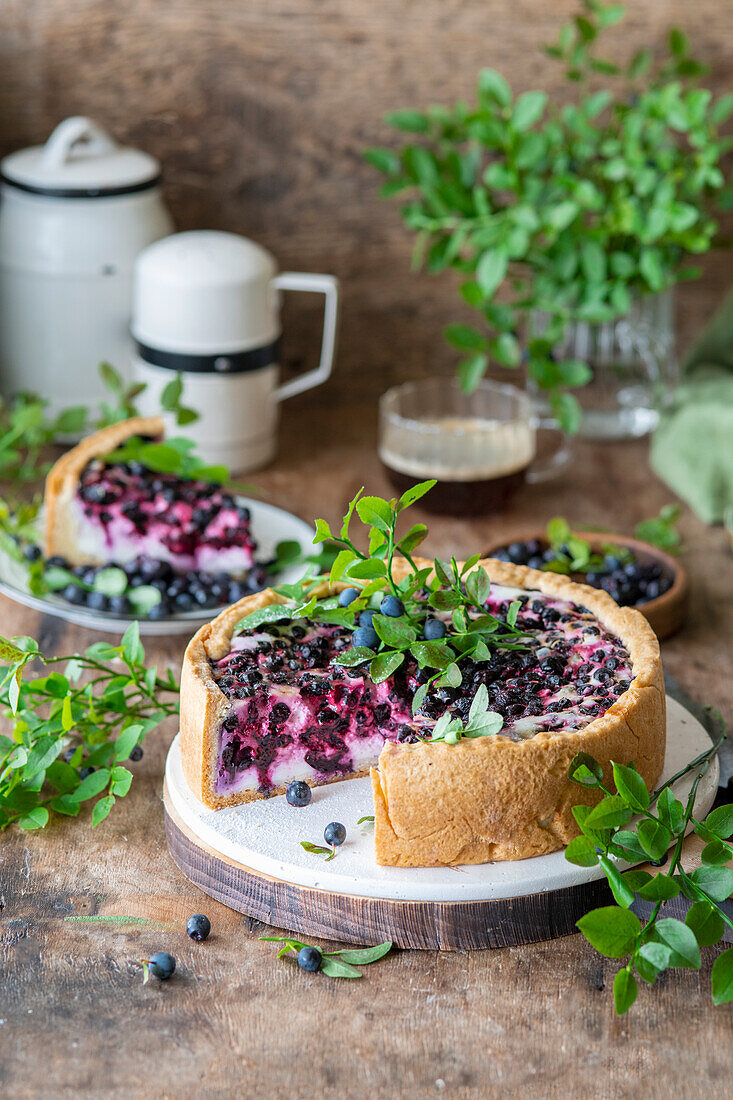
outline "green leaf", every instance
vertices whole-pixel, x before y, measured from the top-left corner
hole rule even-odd
[[[629,908],[634,900],[634,893],[624,880],[621,874],[614,864],[604,855],[598,855],[599,862],[606,876],[610,888],[617,903],[625,908]]]
[[[501,107],[507,107],[511,103],[512,95],[510,87],[504,78],[496,70],[485,68],[480,71],[478,85],[480,97],[491,101]]]
[[[638,894],[647,901],[667,901],[677,896],[680,892],[680,888],[677,882],[667,874],[659,873],[653,876],[649,882],[639,889]]]
[[[18,820],[18,824],[22,830],[29,831],[44,828],[48,822],[49,818],[49,811],[44,807],[37,807],[22,815]]]
[[[77,788],[69,795],[79,802],[83,801],[98,795],[106,787],[109,780],[109,769],[105,768],[101,768],[83,779]]]
[[[586,827],[595,830],[611,829],[623,826],[629,821],[632,815],[623,798],[617,795],[611,795],[604,798],[592,809],[585,822]]]
[[[689,878],[714,901],[719,902],[726,901],[733,893],[733,868],[721,866],[701,866],[690,874]]]
[[[579,752],[573,758],[568,769],[568,777],[575,782],[587,787],[595,788],[603,779],[603,769],[596,759],[584,752]]]
[[[399,172],[400,166],[399,158],[390,150],[378,148],[365,149],[362,155],[366,161],[379,171],[386,175],[395,175]]]
[[[428,527],[424,524],[415,524],[400,540],[398,544],[398,549],[404,554],[411,554],[424,540],[428,534]]]
[[[716,958],[713,964],[711,977],[712,983],[712,1000],[717,1005],[727,1003],[733,1000],[733,949],[728,949]]]
[[[639,918],[629,910],[615,906],[609,906],[593,910],[579,919],[575,924],[593,947],[606,957],[619,958],[629,954],[633,949],[641,928]]]
[[[687,913],[685,919],[685,923],[693,932],[700,947],[712,946],[722,938],[725,930],[725,924],[717,908],[709,902],[701,900],[693,903]]]
[[[477,350],[482,351],[486,349],[487,345],[487,339],[473,327],[464,324],[454,323],[446,326],[444,330],[444,335],[447,341],[453,346],[463,350]]]
[[[638,955],[647,962],[648,962],[655,972],[654,977],[661,971],[665,969],[669,966],[672,959],[672,950],[665,944],[652,941],[644,944],[639,948]]]
[[[23,660],[25,656],[24,651],[20,649],[9,640],[0,636],[0,663],[11,665]]]
[[[92,828],[101,823],[109,814],[115,802],[114,796],[110,794],[100,799],[94,805],[92,813]]]
[[[133,749],[141,739],[142,727],[140,724],[134,724],[127,727],[120,735],[114,743],[114,761],[120,761],[127,760]]]
[[[110,794],[120,797],[124,797],[129,791],[133,777],[132,773],[129,769],[119,766],[112,768]]]
[[[392,941],[384,941],[386,942],[373,947],[346,949],[336,952],[329,952],[327,957],[339,956],[345,962],[357,965],[366,965],[375,962],[388,954],[392,947]]]
[[[124,658],[129,665],[134,665],[142,663],[145,657],[145,653],[144,648],[140,639],[140,632],[139,623],[135,621],[125,630],[121,640],[121,646]]]
[[[400,512],[413,505],[430,491],[436,484],[436,479],[429,479],[407,489],[398,500],[397,507],[397,511]]]
[[[361,972],[347,962],[336,956],[328,955],[324,955],[322,959],[320,971],[330,977],[354,979],[363,977]]]
[[[387,500],[374,496],[366,496],[359,499],[356,505],[356,510],[363,523],[374,526],[385,532],[389,532],[393,518],[392,510]]]
[[[485,354],[481,353],[463,359],[459,364],[458,369],[458,377],[461,388],[464,393],[469,394],[474,391],[485,374],[488,364],[488,359]]]
[[[72,711],[71,696],[67,695],[63,701],[61,718],[62,722],[62,728],[67,732],[72,729],[74,722]]]
[[[318,518],[315,522],[316,529],[313,543],[316,544],[330,539],[333,537],[329,526],[325,520]]]
[[[417,642],[410,646],[410,651],[418,662],[420,668],[430,667],[442,670],[446,669],[454,660],[454,654],[450,647],[442,642],[430,641],[428,642]]]
[[[378,654],[371,662],[369,671],[370,677],[374,683],[380,683],[387,679],[404,661],[404,653],[393,651]]]
[[[416,631],[404,617],[393,617],[375,614],[371,622],[378,636],[384,643],[392,648],[405,648],[415,642],[417,637]]]
[[[517,98],[510,122],[511,127],[517,132],[522,132],[528,129],[538,121],[543,114],[547,101],[547,96],[544,92],[536,91],[529,91],[524,93]]]
[[[630,970],[624,968],[617,973],[614,980],[613,990],[615,1010],[618,1015],[624,1014],[633,1004],[637,997],[638,991],[638,987],[635,979]]]
[[[597,865],[599,861],[593,841],[589,838],[585,836],[580,836],[573,839],[568,845],[565,851],[565,858],[570,862],[579,866],[589,867]]]
[[[733,835],[733,804],[726,804],[715,809],[705,818],[705,825],[714,834],[722,839],[727,839]]]
[[[681,802],[677,800],[669,787],[666,787],[662,792],[657,801],[657,810],[659,818],[663,824],[669,828],[671,832],[676,834],[681,828],[684,822],[684,808]]]
[[[345,667],[353,667],[371,660],[374,658],[374,651],[366,647],[353,647],[336,654],[332,660],[332,664]]]
[[[649,819],[645,819],[638,824],[637,835],[641,846],[649,858],[655,860],[661,858],[667,851],[673,839],[668,829],[660,822]]]
[[[508,257],[504,252],[494,249],[483,253],[478,262],[476,269],[476,279],[486,297],[491,297],[503,280],[506,275],[508,267]]]
[[[336,854],[335,848],[333,849],[307,841],[300,841],[301,847],[311,854],[325,855],[326,861],[330,861]]]
[[[386,576],[387,568],[385,562],[377,559],[357,560],[353,565],[349,565],[346,571],[349,578],[364,580],[380,578]],[[349,554],[352,552],[343,552]]]
[[[644,810],[648,807],[650,798],[648,790],[642,778],[633,766],[627,766],[613,763],[613,772],[614,782],[618,793],[631,808],[639,811]]]
[[[385,122],[389,125],[401,131],[421,133],[427,131],[428,127],[428,121],[425,115],[415,110],[404,109],[390,112],[385,115]]]
[[[701,965],[700,953],[696,938],[692,929],[682,922],[674,918],[663,918],[657,920],[654,926],[655,935],[669,946],[673,952],[672,965],[681,967],[699,969]]]
[[[579,430],[582,419],[582,411],[576,398],[568,393],[552,393],[550,400],[551,407],[560,427],[569,434],[575,434]]]

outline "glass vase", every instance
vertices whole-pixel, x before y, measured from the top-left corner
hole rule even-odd
[[[590,366],[592,377],[588,384],[573,391],[580,404],[583,415],[579,435],[587,439],[611,441],[642,437],[657,426],[660,411],[677,379],[672,291],[636,298],[627,316],[598,324],[576,321],[568,323],[563,340],[556,347],[557,359],[578,359]],[[530,387],[541,415],[549,415],[543,393],[530,379]],[[534,313],[530,323],[531,331],[539,335],[547,324],[547,315]]]

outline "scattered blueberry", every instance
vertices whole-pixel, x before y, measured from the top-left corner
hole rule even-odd
[[[428,618],[424,624],[423,633],[423,638],[429,641],[442,639],[446,635],[447,631],[445,623],[438,619],[432,618]]]
[[[387,595],[382,600],[380,606],[380,611],[382,615],[392,617],[398,617],[403,615],[405,610],[402,601],[393,595]]]
[[[326,827],[324,831],[324,838],[327,844],[333,846],[340,846],[345,841],[346,835],[346,830],[343,824],[339,822],[331,822]]]
[[[138,744],[133,747],[129,755],[129,761],[137,762],[143,758],[144,752],[142,746]]]
[[[349,606],[360,595],[360,591],[356,588],[350,587],[342,591],[339,596],[339,602],[340,606],[345,607]]]
[[[156,952],[148,961],[150,973],[161,980],[168,980],[173,974],[176,967],[176,961],[173,955],[166,952]]]
[[[211,924],[209,918],[203,914],[198,913],[189,917],[186,926],[187,935],[196,942],[204,942],[208,937],[211,930]]]
[[[293,780],[288,786],[286,792],[286,800],[292,806],[301,808],[309,805],[312,799],[312,792],[309,784],[301,780]]]
[[[360,626],[353,632],[352,639],[353,647],[365,647],[371,649],[376,649],[379,643],[379,638],[373,627],[369,626]]]
[[[304,971],[315,972],[319,970],[322,962],[322,953],[318,948],[311,946],[305,946],[300,949],[298,956],[298,964]]]

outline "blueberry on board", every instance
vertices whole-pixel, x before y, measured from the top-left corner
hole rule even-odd
[[[176,960],[172,955],[166,952],[156,952],[148,961],[150,973],[161,980],[166,980],[170,978],[174,972],[176,967]]]
[[[312,799],[312,792],[310,786],[305,781],[299,780],[294,780],[288,786],[286,792],[286,800],[292,806],[300,808],[309,805]]]
[[[24,550],[24,555],[25,559],[32,562],[38,560],[42,555],[41,549],[36,543],[31,543],[26,546]]]
[[[405,610],[402,601],[393,595],[387,595],[382,600],[380,606],[380,611],[382,615],[390,617],[398,617],[403,615]]]
[[[140,744],[133,746],[128,759],[133,762],[137,762],[143,758],[144,751]]]
[[[358,621],[360,627],[373,627],[373,619],[376,612],[371,609],[365,609],[360,612]]]
[[[61,590],[61,595],[64,599],[73,604],[81,604],[85,602],[86,594],[82,588],[75,584],[70,584]]]
[[[438,619],[434,618],[428,618],[424,624],[423,633],[423,638],[429,641],[442,639],[446,634],[446,627],[445,623]]]
[[[196,942],[204,942],[208,937],[211,930],[211,924],[209,919],[205,914],[195,914],[188,918],[186,925],[186,931],[188,936]]]
[[[360,594],[359,589],[350,586],[342,591],[339,596],[339,602],[340,606],[345,607],[349,606]]]
[[[86,601],[87,607],[96,611],[109,611],[109,598],[104,593],[93,591],[86,594]]]
[[[318,948],[311,946],[303,946],[298,953],[298,964],[304,971],[315,972],[319,970],[322,962],[322,954]]]
[[[373,627],[369,626],[360,626],[352,633],[352,643],[354,647],[365,647],[371,649],[376,649],[379,643],[379,639]]]
[[[346,830],[343,824],[339,822],[331,822],[326,827],[324,831],[324,839],[327,844],[333,846],[340,846],[346,838]]]

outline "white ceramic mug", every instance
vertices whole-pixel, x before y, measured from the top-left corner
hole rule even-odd
[[[161,391],[179,370],[184,380],[184,404],[198,411],[200,419],[182,429],[208,463],[223,463],[238,474],[268,463],[276,453],[279,402],[327,381],[331,373],[335,349],[338,306],[338,283],[332,275],[289,272],[277,274],[274,258],[258,245],[234,234],[198,232],[177,234],[147,249],[139,258],[136,270],[132,332],[136,342],[135,377],[148,385],[139,402],[144,412],[159,410]],[[285,290],[324,294],[324,318],[319,367],[284,384],[279,384],[279,293]]]

